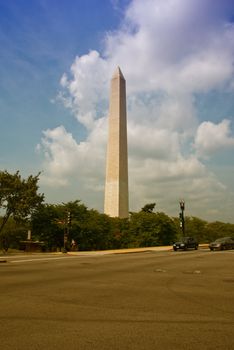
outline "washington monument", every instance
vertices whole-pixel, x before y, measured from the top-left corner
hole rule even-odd
[[[104,213],[112,217],[127,218],[129,209],[128,206],[128,161],[127,138],[127,127],[126,104],[126,86],[124,77],[119,67],[118,66],[113,76],[111,82],[110,104],[109,111],[109,127],[107,151],[106,168],[105,198],[104,205]]]

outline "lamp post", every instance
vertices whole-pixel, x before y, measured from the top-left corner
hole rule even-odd
[[[64,233],[64,251],[66,251],[67,247],[69,232],[69,228],[71,225],[71,212],[69,211],[67,211],[67,218],[65,222]]]
[[[184,200],[180,200],[179,205],[180,203],[180,209],[181,211],[179,215],[180,219],[180,228],[181,226],[183,237],[185,234],[185,227],[184,214],[185,206],[185,202]]]

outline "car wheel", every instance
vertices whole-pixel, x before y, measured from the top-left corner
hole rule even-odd
[[[173,247],[174,251],[177,251],[177,248],[174,247],[174,249]]]
[[[198,250],[198,246],[195,246],[195,250]]]
[[[213,251],[215,249],[211,248],[210,247],[210,251]]]

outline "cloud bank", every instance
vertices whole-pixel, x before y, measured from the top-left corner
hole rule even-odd
[[[139,210],[146,202],[157,202],[157,208],[175,216],[178,209],[178,201],[182,196],[190,208],[188,214],[214,220],[223,202],[230,207],[234,197],[227,188],[209,168],[206,161],[225,149],[234,149],[234,139],[230,117],[215,123],[212,115],[207,114],[206,120],[199,120],[199,111],[195,103],[195,97],[214,91],[218,93],[232,89],[234,85],[234,25],[230,20],[230,15],[234,10],[234,6],[230,1],[206,0],[133,0],[125,10],[125,15],[119,29],[105,34],[103,52],[93,50],[81,56],[77,56],[71,66],[70,72],[64,73],[61,78],[61,90],[59,96],[65,107],[70,109],[77,120],[88,131],[83,140],[77,140],[62,126],[44,131],[40,147],[41,152],[45,153],[43,183],[52,186],[67,186],[75,180],[77,184],[77,198],[81,192],[85,196],[85,189],[93,194],[89,204],[85,197],[81,198],[84,202],[102,210],[105,169],[109,83],[116,66],[120,66],[127,80],[130,210]]]

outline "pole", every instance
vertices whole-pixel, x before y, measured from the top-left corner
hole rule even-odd
[[[71,213],[69,210],[67,213],[67,218],[64,229],[64,250],[67,250],[67,245],[69,233],[69,228],[71,224]]]
[[[181,208],[180,217],[180,225],[182,229],[182,233],[184,237],[185,235],[185,225],[184,214],[185,206],[185,202],[186,201],[182,200],[180,202],[180,210]]]

